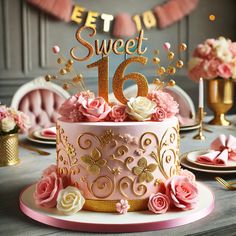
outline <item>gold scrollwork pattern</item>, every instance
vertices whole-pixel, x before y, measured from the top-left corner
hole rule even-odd
[[[144,196],[147,192],[147,186],[144,184],[140,184],[136,182],[137,178],[132,178],[130,177],[126,176],[122,178],[121,178],[118,183],[118,189],[121,195],[125,197],[125,198],[129,198],[128,194],[125,192],[129,192],[131,190],[135,196],[139,196],[140,197]]]
[[[70,143],[68,142],[68,138],[65,134],[63,129],[57,124],[57,137],[56,135],[57,148],[56,153],[57,151],[57,165],[58,167],[60,162],[60,167],[58,168],[58,172],[60,175],[67,176],[71,174],[71,168],[75,167],[77,168],[77,172],[80,172],[78,165],[78,160],[76,150],[74,146]]]
[[[62,164],[58,170],[60,174],[65,175],[75,176],[74,181],[74,185],[78,184],[82,181],[91,195],[98,199],[105,199],[111,196],[117,189],[123,197],[129,199],[131,195],[138,197],[144,197],[148,190],[148,186],[156,184],[156,171],[161,172],[162,176],[167,179],[177,173],[179,169],[178,149],[179,147],[179,126],[168,128],[160,138],[153,132],[146,132],[141,135],[138,142],[128,143],[126,135],[116,134],[111,130],[106,130],[99,136],[92,133],[86,132],[80,135],[77,140],[77,144],[80,149],[89,151],[79,157],[74,146],[68,142],[68,139],[61,127],[57,127],[58,132],[57,139],[57,160]],[[134,155],[133,149],[129,148],[129,145],[136,145],[139,151],[140,155]],[[82,175],[81,168],[86,169],[87,173],[86,178]],[[109,150],[111,152],[105,156],[103,149]],[[123,171],[130,173],[123,177]],[[84,177],[83,181],[80,179]]]
[[[110,177],[106,176],[98,176],[93,182],[90,190],[93,195],[97,198],[104,199],[110,196],[114,191],[115,187],[114,182]]]

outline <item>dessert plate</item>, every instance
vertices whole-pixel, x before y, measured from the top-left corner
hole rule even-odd
[[[186,159],[188,153],[185,153],[180,156],[180,165],[184,167],[192,170],[197,171],[208,173],[219,174],[236,174],[236,169],[223,169],[219,167],[220,168],[215,168],[215,169],[211,167],[206,167],[197,165],[194,163],[188,161],[187,158]]]
[[[34,133],[29,133],[27,137],[26,138],[31,141],[35,143],[45,144],[52,145],[56,145],[56,141],[50,140],[46,140],[38,139],[32,134]]]
[[[52,140],[52,141],[56,141],[56,137],[51,137],[47,136],[47,137],[42,135],[41,132],[44,130],[37,130],[32,133],[35,138],[49,141]]]
[[[195,122],[192,123],[194,124],[186,125],[181,125],[180,127],[180,131],[189,131],[197,129],[200,127],[200,124],[195,121]]]
[[[187,160],[192,163],[196,165],[202,166],[204,167],[208,167],[216,169],[220,168],[221,169],[230,169],[235,168],[236,170],[236,161],[234,161],[228,160],[227,165],[228,166],[220,165],[213,165],[206,163],[197,162],[197,157],[201,155],[205,154],[211,151],[212,150],[201,150],[197,151],[189,152],[186,157]]]
[[[214,205],[214,196],[210,189],[201,183],[198,183],[199,195],[199,201],[197,205],[194,209],[187,211],[171,211],[167,213],[158,215],[159,214],[153,214],[147,211],[132,212],[122,215],[114,213],[107,213],[87,211],[81,211],[74,215],[70,216],[66,216],[59,213],[56,208],[52,209],[40,207],[35,204],[33,197],[33,193],[35,189],[35,184],[31,185],[21,192],[19,199],[20,203],[20,208],[23,213],[29,217],[39,222],[52,226],[60,228],[80,231],[95,232],[139,232],[169,228],[187,224],[198,220],[205,217],[212,212]]]

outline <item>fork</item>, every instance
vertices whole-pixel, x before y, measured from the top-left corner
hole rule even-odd
[[[221,184],[226,188],[229,190],[236,190],[236,186],[232,186],[235,185],[236,185],[236,181],[228,182],[220,177],[215,177],[216,181],[217,181]]]
[[[19,147],[20,146],[28,150],[38,153],[40,155],[47,156],[45,155],[50,155],[50,153],[43,150],[41,150],[37,148],[30,146],[27,145],[22,143],[19,143]]]

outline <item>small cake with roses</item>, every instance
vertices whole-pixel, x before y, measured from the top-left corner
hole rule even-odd
[[[59,212],[68,215],[75,214],[81,210],[100,212],[116,212],[123,214],[129,211],[137,211],[148,210],[154,214],[163,214],[171,209],[188,210],[193,209],[197,203],[198,191],[195,182],[195,177],[190,171],[180,169],[179,152],[180,138],[179,133],[178,110],[178,105],[171,95],[163,91],[164,86],[174,86],[174,81],[163,82],[162,76],[175,74],[175,69],[183,67],[183,61],[177,60],[176,67],[170,66],[166,69],[159,65],[160,60],[157,56],[153,61],[158,67],[157,71],[160,79],[153,80],[156,88],[152,90],[148,89],[147,79],[139,73],[129,73],[126,78],[120,69],[135,61],[145,65],[148,59],[142,56],[127,58],[118,68],[113,79],[113,91],[117,102],[109,102],[107,80],[108,76],[101,77],[101,72],[98,79],[99,83],[98,96],[94,93],[85,89],[84,81],[81,75],[73,78],[72,83],[79,83],[83,89],[65,101],[61,106],[59,110],[60,117],[56,123],[57,136],[56,149],[57,163],[47,168],[36,185],[34,196],[36,204],[49,208],[56,207]],[[126,99],[122,90],[125,79],[132,79],[137,83],[138,89],[137,96]],[[165,42],[164,47],[171,63],[174,59],[174,54],[170,49],[171,45]],[[70,70],[73,63],[70,59],[61,73],[65,73]],[[95,63],[107,63],[107,56]],[[185,50],[187,45],[181,44],[180,49]],[[54,52],[58,53],[60,49],[54,46]],[[77,40],[79,41],[80,29],[77,33]],[[139,35],[143,39],[143,31]],[[142,47],[138,44],[138,51]],[[68,88],[68,83],[63,87]],[[93,67],[94,63],[88,66]],[[52,77],[48,76],[47,81]],[[76,59],[72,52],[72,57]]]

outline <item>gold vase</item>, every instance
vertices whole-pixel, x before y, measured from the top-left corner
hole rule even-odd
[[[232,80],[229,80],[221,78],[215,78],[217,79],[207,80],[207,102],[208,106],[214,113],[214,117],[209,123],[209,124],[216,125],[226,126],[230,125],[230,123],[225,117],[225,113],[230,110],[233,105],[234,88]]]
[[[16,134],[0,135],[0,166],[7,166],[14,165],[18,163],[19,163],[18,152],[18,133],[14,133]]]

